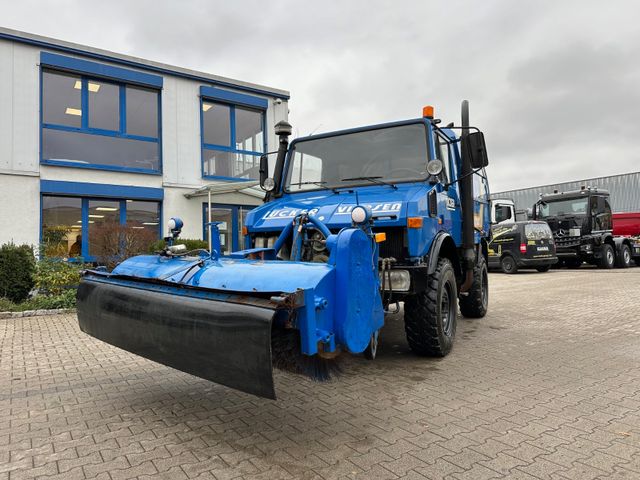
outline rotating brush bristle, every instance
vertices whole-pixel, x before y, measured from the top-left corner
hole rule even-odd
[[[341,373],[341,367],[338,355],[333,358],[324,358],[318,355],[309,356],[302,354],[300,346],[300,339],[299,332],[294,329],[286,329],[274,328],[272,331],[271,343],[272,347],[272,363],[275,368],[285,371],[306,376],[314,381],[321,382],[327,381]]]

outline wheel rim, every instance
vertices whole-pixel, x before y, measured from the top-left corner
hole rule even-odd
[[[452,308],[451,299],[451,287],[448,281],[444,286],[442,293],[442,296],[440,304],[440,312],[444,333],[448,336],[450,336],[452,331],[454,321],[453,320],[453,316],[455,312],[454,308]]]
[[[623,254],[623,260],[625,265],[627,265],[629,264],[631,259],[630,257],[630,253],[628,249],[624,249]]]
[[[481,279],[481,296],[482,304],[483,308],[486,308],[488,304],[488,287],[487,289],[488,281],[487,273],[484,269],[482,272]]]
[[[369,348],[371,359],[375,359],[377,353],[378,343],[379,331],[375,331],[370,340]]]
[[[613,253],[611,249],[607,249],[607,254],[606,252],[607,260],[607,261],[609,265],[613,264],[614,260]]]
[[[503,260],[503,267],[505,271],[510,272],[513,270],[513,264],[512,260],[508,257]]]

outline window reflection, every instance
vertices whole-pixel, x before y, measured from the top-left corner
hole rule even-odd
[[[230,107],[228,106],[211,102],[202,102],[203,129],[203,142],[209,144],[223,146],[230,146],[231,140],[230,115]]]
[[[87,165],[94,164],[150,170],[159,170],[159,143],[146,141],[104,136],[73,132],[48,129],[43,129],[42,138],[43,159],[70,162]]]
[[[42,111],[44,123],[76,127],[81,127],[81,87],[82,83],[80,77],[75,75],[52,72],[46,70],[42,72]]]
[[[140,87],[126,86],[126,126],[127,134],[132,135],[136,135],[154,138],[158,138],[158,93],[153,90]]]
[[[89,126],[93,128],[116,131],[120,130],[119,105],[119,86],[113,84],[105,83],[89,82],[88,87],[88,98]]]
[[[42,196],[42,239],[44,255],[54,257],[73,257],[81,255],[81,240],[82,226],[81,199],[77,198],[64,197]]]
[[[262,119],[263,116],[261,112],[238,107],[237,106],[235,111],[236,129],[236,149],[241,150],[257,152],[263,152],[264,148],[264,143]]]

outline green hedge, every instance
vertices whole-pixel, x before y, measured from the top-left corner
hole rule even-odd
[[[76,304],[76,290],[72,289],[57,295],[46,296],[44,295],[39,295],[20,303],[15,303],[5,298],[0,298],[0,312],[9,311],[43,310],[67,308],[75,308]]]
[[[60,295],[71,289],[75,290],[79,284],[81,270],[86,267],[83,263],[70,262],[57,258],[45,258],[38,261],[35,278],[35,283],[38,289],[38,294],[53,295]]]
[[[0,296],[16,303],[20,302],[26,299],[34,286],[35,259],[32,247],[28,245],[16,245],[11,243],[0,246]]]

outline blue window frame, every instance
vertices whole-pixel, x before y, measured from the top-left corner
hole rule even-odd
[[[162,203],[163,193],[162,189],[147,187],[133,187],[72,182],[41,180],[41,188],[40,241],[44,248],[44,254],[48,256],[69,257],[81,257],[88,262],[97,260],[91,251],[90,240],[93,226],[103,222],[112,221],[119,225],[126,225],[134,229],[150,231],[155,238],[159,238],[161,233]]]
[[[242,229],[245,223],[246,215],[249,211],[257,207],[254,206],[224,204],[212,203],[212,221],[224,222],[218,226],[220,233],[220,237],[223,254],[228,254],[232,251],[240,250],[246,247],[243,241]],[[206,224],[208,221],[208,212],[207,208],[208,204],[205,201],[202,206],[203,218],[203,240],[208,241],[208,231]]]
[[[41,164],[154,174],[161,174],[161,97],[159,88],[162,84],[162,78],[96,63],[49,54],[43,51],[41,58]]]
[[[265,131],[265,114],[268,104],[267,100],[262,98],[209,87],[201,87],[200,110],[202,173],[203,178],[213,178],[231,180],[253,180],[258,178],[259,158],[266,150],[267,146]]]

